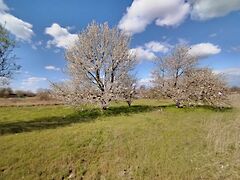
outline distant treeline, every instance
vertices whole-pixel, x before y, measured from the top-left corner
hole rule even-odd
[[[238,86],[234,86],[230,88],[230,90],[231,92],[240,93],[240,87]]]
[[[14,90],[9,87],[5,88],[0,88],[0,98],[17,98],[34,97],[39,97],[40,100],[49,100],[51,99],[50,90],[46,89],[40,89],[35,93],[31,91],[27,90],[28,91],[20,90]]]
[[[0,88],[0,97],[3,98],[18,97],[20,98],[25,97],[32,97],[36,96],[36,93],[34,93],[30,91],[19,90],[15,90],[15,91],[8,87],[9,88]]]

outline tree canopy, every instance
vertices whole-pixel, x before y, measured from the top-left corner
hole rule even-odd
[[[126,93],[132,93],[131,88],[135,83],[128,83],[131,78],[131,71],[136,63],[135,56],[129,52],[129,46],[130,38],[125,34],[116,28],[110,28],[107,23],[101,24],[97,24],[96,22],[92,22],[88,27],[79,34],[77,39],[73,45],[66,50],[66,54],[67,66],[66,71],[71,79],[67,82],[59,84],[53,84],[55,95],[58,99],[62,99],[63,101],[71,104],[92,103],[98,102],[104,110],[107,108],[110,101],[121,98],[127,97],[128,101],[131,95],[127,96]]]
[[[5,26],[0,25],[0,85],[3,85],[9,82],[10,79],[13,78],[13,75],[15,71],[20,69],[20,66],[15,63],[16,56],[13,54],[13,50],[15,47],[15,41],[12,39],[11,38],[9,32],[3,27]]]

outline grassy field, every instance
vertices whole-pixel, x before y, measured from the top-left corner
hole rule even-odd
[[[68,107],[62,106],[10,107],[0,107],[0,179],[98,179],[222,179],[240,179],[240,97],[236,95],[232,98],[234,106],[232,109],[219,110],[205,107],[178,109],[164,101],[144,100],[137,100],[130,109],[124,104],[115,104],[106,111],[102,112],[95,108],[85,108],[81,111],[77,111]]]

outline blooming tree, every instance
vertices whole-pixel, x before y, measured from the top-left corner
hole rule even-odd
[[[20,66],[15,63],[14,61],[16,58],[14,54],[12,52],[15,46],[15,42],[10,38],[9,33],[0,23],[0,85],[3,85],[8,84],[9,79],[10,79],[13,77],[13,73],[21,68],[20,67]]]
[[[129,48],[130,38],[125,34],[116,28],[110,28],[107,23],[99,24],[92,22],[87,28],[80,33],[74,44],[66,50],[66,54],[67,66],[66,71],[69,76],[69,81],[64,83],[52,85],[56,97],[68,103],[77,105],[83,103],[99,103],[104,110],[109,106],[109,102],[122,96],[122,91],[126,85],[123,83],[127,81],[136,62],[134,55],[130,53]]]
[[[136,79],[133,75],[128,75],[130,76],[126,76],[123,80],[121,88],[122,88],[119,95],[119,99],[126,101],[129,107],[131,106],[133,99],[134,97],[135,99],[136,91],[136,84],[137,80]]]
[[[153,79],[152,83],[154,84],[155,91],[162,97],[167,97],[172,99],[176,102],[176,106],[179,107],[183,105],[203,104],[214,105],[220,105],[226,98],[227,89],[224,81],[222,77],[218,75],[213,73],[211,69],[205,68],[201,68],[197,67],[198,59],[189,53],[190,48],[185,45],[177,45],[175,49],[168,56],[161,58],[156,58],[156,69],[152,72]]]

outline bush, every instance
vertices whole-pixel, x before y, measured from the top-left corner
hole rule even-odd
[[[240,93],[240,87],[236,86],[234,86],[230,88],[230,91],[234,93]]]
[[[8,98],[12,96],[14,94],[12,89],[10,88],[1,88],[0,91],[0,97],[3,98]]]
[[[17,90],[15,91],[16,97],[22,98],[25,97],[33,97],[37,95],[35,94],[34,93],[30,91]]]
[[[50,90],[45,89],[41,89],[37,91],[37,96],[40,100],[44,100],[47,101],[52,99],[51,95]]]

